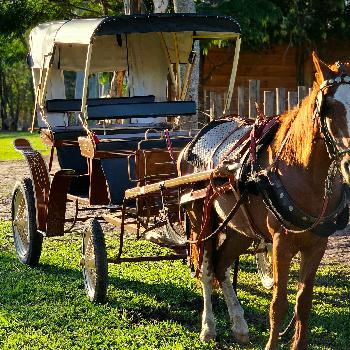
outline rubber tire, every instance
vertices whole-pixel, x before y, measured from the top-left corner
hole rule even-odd
[[[261,252],[255,254],[255,259],[257,268],[260,278],[263,287],[269,290],[273,288],[274,281],[273,278],[272,265],[268,259],[267,252]],[[258,248],[262,247],[260,243]]]
[[[84,285],[89,300],[93,302],[102,303],[106,300],[108,281],[108,267],[106,247],[103,231],[100,224],[95,217],[89,221],[83,235],[82,248],[83,260],[84,258],[83,271]],[[90,261],[93,263],[95,272],[95,279],[90,278],[92,270],[86,267],[86,256],[87,249],[90,243],[90,254],[92,251],[94,258]]]
[[[36,211],[35,200],[32,181],[30,178],[23,178],[23,180],[15,185],[12,197],[11,213],[13,237],[17,256],[20,262],[27,265],[32,266],[38,265],[40,258],[42,249],[43,235],[37,231],[36,216]],[[27,239],[27,246],[24,246],[14,221],[16,215],[15,210],[15,204],[16,196],[20,194],[22,194],[24,201],[26,219]]]

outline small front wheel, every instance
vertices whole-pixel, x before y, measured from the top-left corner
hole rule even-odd
[[[95,302],[104,302],[106,297],[108,281],[108,267],[106,247],[103,232],[100,224],[95,217],[89,221],[83,235],[81,265],[83,268],[83,272],[84,284],[89,300]]]
[[[263,239],[258,246],[258,251],[255,256],[257,268],[263,287],[267,289],[272,289],[274,282],[273,278],[272,263],[272,243],[266,243]]]
[[[31,178],[24,178],[22,181],[17,183],[13,191],[11,211],[12,221],[12,228],[16,253],[19,260],[24,264],[34,266],[38,264],[41,255],[43,238],[42,234],[37,231],[36,216],[36,211],[35,200],[32,182]]]

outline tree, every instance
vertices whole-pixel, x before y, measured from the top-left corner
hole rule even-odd
[[[219,13],[234,16],[241,25],[243,37],[243,47],[255,50],[259,50],[277,43],[286,43],[297,48],[297,55],[296,59],[297,67],[297,82],[302,85],[304,77],[303,70],[305,60],[313,49],[331,38],[349,40],[350,36],[350,1],[339,0],[220,0],[212,1],[196,1],[200,11]]]
[[[29,30],[41,22],[66,18],[100,16],[106,14],[118,14],[123,8],[123,0],[97,0],[93,1],[71,0],[0,0],[0,112],[1,128],[8,130],[17,130],[19,119],[23,126],[30,117],[33,101],[33,90],[31,87],[31,75],[29,70],[25,63],[25,58],[28,51],[26,38]]]

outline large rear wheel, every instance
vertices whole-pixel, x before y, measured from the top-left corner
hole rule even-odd
[[[16,253],[19,260],[24,264],[34,266],[38,264],[41,255],[43,238],[42,234],[37,231],[35,199],[32,182],[31,178],[24,178],[22,181],[17,183],[13,192],[11,212],[12,220],[12,228]]]
[[[259,244],[257,250],[258,248],[258,253],[256,253],[255,257],[257,268],[263,287],[270,290],[273,286],[274,280],[273,282],[272,259],[272,244],[266,243],[263,239]]]
[[[106,298],[108,281],[108,268],[106,247],[103,232],[100,224],[95,217],[89,221],[83,235],[82,254],[81,264],[83,269],[84,284],[89,300],[95,302],[104,302]]]

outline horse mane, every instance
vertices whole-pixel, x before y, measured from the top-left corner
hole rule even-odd
[[[275,152],[279,152],[280,149],[285,138],[288,137],[284,144],[283,149],[280,155],[280,159],[282,159],[289,165],[296,164],[306,168],[308,166],[313,146],[313,139],[318,131],[314,123],[313,117],[318,89],[317,83],[314,83],[311,94],[304,99],[301,104],[283,114],[280,118],[280,126],[277,132],[273,148]]]

